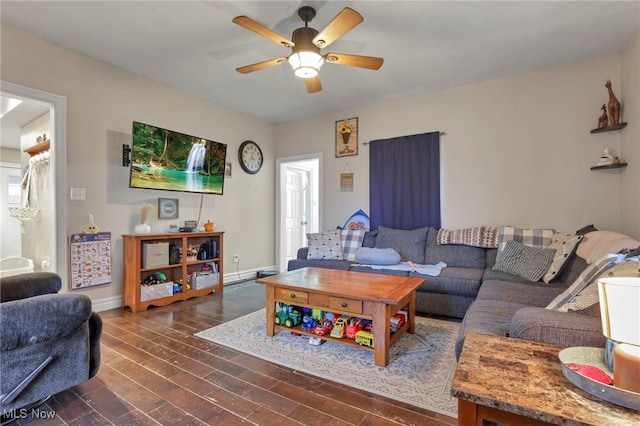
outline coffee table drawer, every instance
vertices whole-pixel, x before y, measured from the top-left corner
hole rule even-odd
[[[347,312],[357,314],[362,314],[363,310],[363,303],[361,300],[357,300],[345,298],[333,297],[329,297],[329,309],[334,310]]]
[[[292,304],[304,304],[308,303],[309,296],[307,292],[297,290],[293,290],[281,288],[275,288],[275,298],[282,301],[286,301]]]

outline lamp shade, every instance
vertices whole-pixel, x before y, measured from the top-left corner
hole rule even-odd
[[[635,345],[640,346],[640,277],[612,277],[610,278],[603,278],[598,280],[598,286],[603,332],[604,336],[614,341],[628,343]]]
[[[316,77],[320,68],[324,61],[322,56],[317,53],[309,51],[302,51],[293,53],[289,56],[288,61],[292,67],[296,76],[303,78],[309,78]]]

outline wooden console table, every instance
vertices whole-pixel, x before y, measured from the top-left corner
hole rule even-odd
[[[640,424],[640,413],[602,400],[580,389],[567,380],[563,374],[558,354],[563,348],[558,346],[516,339],[469,333],[466,338],[451,388],[451,394],[458,399],[458,425],[482,425],[484,420],[511,425],[533,426],[550,424],[573,425],[621,425]]]

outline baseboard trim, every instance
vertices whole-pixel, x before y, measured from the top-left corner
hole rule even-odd
[[[240,281],[244,281],[254,279],[257,277],[257,272],[264,270],[275,270],[275,265],[266,266],[232,273],[225,273],[223,277],[223,281],[225,285],[234,283]],[[100,312],[112,309],[122,308],[123,304],[123,295],[118,295],[99,299],[92,299],[93,310],[96,312]]]

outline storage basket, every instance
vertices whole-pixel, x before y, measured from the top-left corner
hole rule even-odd
[[[145,286],[141,286],[141,291],[140,300],[145,301],[167,297],[172,296],[173,294],[173,282],[169,282]]]
[[[218,285],[219,283],[219,273],[210,273],[208,274],[202,274],[192,275],[190,279],[191,289],[197,290]]]

